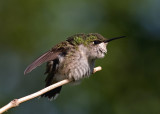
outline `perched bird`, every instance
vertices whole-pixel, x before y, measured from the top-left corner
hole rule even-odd
[[[30,72],[38,66],[42,64],[47,62],[47,65],[45,74],[47,74],[46,81],[45,79],[46,85],[46,87],[64,79],[68,79],[73,80],[73,82],[79,81],[83,78],[88,77],[93,73],[93,71],[95,64],[95,60],[101,58],[103,58],[107,52],[107,48],[106,47],[108,43],[109,42],[113,40],[125,37],[125,36],[118,37],[109,39],[104,38],[103,36],[97,33],[91,33],[87,34],[77,34],[67,38],[67,40],[56,45],[50,50],[45,53],[28,66],[24,72],[24,74],[26,74]],[[47,97],[50,99],[54,99],[57,97],[61,90],[62,86],[59,87],[54,89],[42,95],[42,97]]]

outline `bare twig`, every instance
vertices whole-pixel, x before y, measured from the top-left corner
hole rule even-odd
[[[102,67],[100,66],[96,67],[95,67],[93,71],[93,73],[97,73],[95,72],[102,70]]]
[[[12,100],[11,102],[1,108],[0,109],[0,114],[1,114],[10,109],[14,107],[20,106],[18,105],[20,104],[27,101],[39,96],[45,93],[54,89],[58,87],[66,84],[71,82],[71,80],[66,79],[64,80],[63,80],[47,87],[39,91],[24,97],[17,99]],[[94,73],[101,70],[102,69],[100,66],[95,68],[94,69],[93,73]]]

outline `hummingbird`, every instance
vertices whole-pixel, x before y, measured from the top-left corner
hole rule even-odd
[[[104,38],[103,36],[97,33],[91,33],[87,34],[78,34],[68,37],[67,40],[56,45],[38,58],[25,69],[24,74],[26,74],[30,72],[37,67],[43,64],[43,63],[47,63],[46,66],[46,70],[45,74],[47,74],[47,76],[45,80],[45,85],[46,87],[65,79],[67,79],[71,80],[76,83],[76,82],[81,81],[81,79],[88,77],[93,73],[93,71],[95,64],[96,59],[104,58],[104,57],[107,52],[107,48],[108,42],[112,41],[113,40],[125,37],[126,36],[117,37],[109,39]],[[43,97],[47,97],[50,99],[56,99],[60,92],[62,88],[62,86],[59,87],[54,89],[40,96]]]

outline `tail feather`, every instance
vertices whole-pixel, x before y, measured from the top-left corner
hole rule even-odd
[[[53,98],[55,100],[58,96],[60,93],[62,86],[58,87],[40,96],[43,97],[47,97],[52,100]]]
[[[54,80],[56,69],[57,64],[58,66],[59,60],[57,59],[53,60],[55,61],[51,61],[47,63],[47,68],[45,74],[48,74],[45,81],[46,83],[45,87],[46,85],[46,87],[51,85],[52,84],[57,83],[56,77]],[[62,86],[58,87],[40,96],[43,97],[47,97],[52,100],[52,99],[56,99],[59,94],[61,90]]]

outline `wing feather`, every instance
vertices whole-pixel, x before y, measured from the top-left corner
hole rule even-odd
[[[30,72],[36,68],[37,67],[46,62],[56,59],[58,56],[58,54],[59,56],[61,52],[59,51],[49,51],[45,53],[37,59],[25,69],[24,74],[26,74]]]

